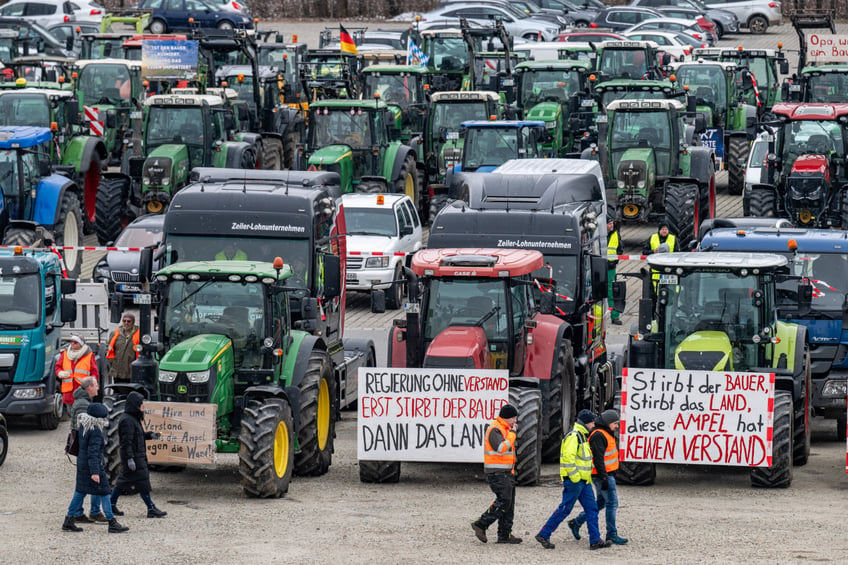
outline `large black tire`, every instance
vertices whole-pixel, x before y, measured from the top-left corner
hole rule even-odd
[[[441,194],[437,194],[430,199],[429,206],[429,224],[432,225],[438,213],[450,203],[451,199],[447,195]]]
[[[110,480],[110,483],[114,484],[120,474],[121,467],[120,450],[120,440],[118,430],[118,425],[125,412],[126,406],[125,399],[118,399],[112,395],[106,395],[103,399],[103,404],[108,408],[108,426],[106,432],[106,472]]]
[[[359,460],[360,477],[360,481],[364,483],[374,483],[378,484],[385,483],[398,483],[400,478],[401,464],[399,461],[373,461]]]
[[[129,192],[129,180],[121,178],[102,178],[96,195],[96,218],[95,231],[98,241],[102,245],[115,241],[127,223],[127,219],[124,212]]]
[[[772,467],[755,467],[750,470],[750,477],[752,486],[766,488],[785,488],[791,485],[792,477],[792,429],[793,425],[792,418],[793,405],[791,393],[784,391],[775,391],[774,401]]]
[[[542,450],[542,462],[550,463],[559,461],[561,444],[565,432],[571,429],[575,421],[576,399],[573,347],[570,341],[564,340],[559,349],[555,360],[556,366],[549,383],[550,389],[548,398],[542,400],[548,425],[545,432]]]
[[[386,291],[385,298],[386,308],[390,310],[397,310],[402,306],[404,291],[404,284],[401,282],[394,282]],[[402,266],[399,262],[395,269],[393,277],[394,281],[400,281],[402,278]]]
[[[263,138],[262,143],[262,159],[261,168],[264,170],[281,170],[283,167],[283,148],[282,143],[279,139],[273,138]]]
[[[395,192],[405,194],[410,197],[416,210],[420,209],[420,191],[415,160],[412,155],[407,155],[401,167],[399,175],[395,180],[394,184],[395,188]]]
[[[283,496],[288,490],[294,465],[294,424],[291,408],[287,402],[274,398],[270,398],[263,401],[251,400],[245,408],[241,420],[239,456],[239,471],[243,488],[247,496],[266,498],[277,498]]]
[[[83,243],[83,230],[81,209],[78,195],[67,190],[61,199],[59,216],[53,227],[53,237],[57,247],[67,246],[80,247]],[[68,278],[78,278],[82,264],[82,253],[78,251],[61,251],[64,262]]]
[[[9,227],[6,231],[3,237],[3,245],[28,247],[41,245],[41,241],[34,230],[26,228]]]
[[[283,157],[282,164],[283,162],[283,168],[288,169],[294,169],[296,162],[296,150],[299,139],[299,134],[293,132],[289,132],[284,137],[282,153]]]
[[[836,428],[837,440],[840,442],[845,442],[848,437],[848,415],[842,415],[836,418]]]
[[[295,454],[295,466],[294,470],[297,475],[323,475],[328,471],[331,464],[334,447],[335,425],[337,411],[335,383],[331,362],[327,352],[320,350],[313,350],[310,355],[306,372],[299,386],[300,392],[299,426],[297,435],[300,452]]]
[[[729,139],[725,152],[725,165],[728,172],[728,193],[732,195],[740,195],[743,193],[745,184],[745,165],[739,165],[739,159],[744,159],[746,163],[750,148],[750,145],[745,137],[738,136],[734,136]]]
[[[848,230],[848,190],[843,190],[841,197],[840,216],[840,227],[844,230]]]
[[[257,158],[256,153],[253,148],[247,148],[242,154],[240,160],[239,168],[247,170],[255,170],[257,167]]]
[[[616,481],[622,484],[637,486],[648,486],[653,485],[656,479],[656,463],[651,463],[620,461],[619,468],[616,472]],[[621,414],[621,398],[620,393],[616,393],[614,400],[614,408]],[[622,445],[618,447],[622,450]]]
[[[699,206],[699,189],[696,184],[686,183],[679,184],[675,183],[669,183],[666,188],[665,202],[666,218],[669,223],[669,229],[677,238],[677,251],[684,249],[692,241],[697,238],[697,229],[701,220]]]
[[[812,425],[811,396],[812,388],[810,354],[807,351],[804,358],[804,366],[805,370],[804,379],[805,383],[803,396],[794,402],[793,449],[793,466],[804,466],[808,461],[811,448],[811,429]]]
[[[774,191],[770,188],[758,188],[754,186],[751,191],[749,201],[749,211],[751,217],[776,217],[776,201]]]
[[[375,194],[384,192],[386,188],[385,184],[379,181],[373,180],[362,180],[357,184],[356,192],[360,193],[371,194]]]
[[[83,227],[85,235],[94,234],[96,218],[96,196],[102,176],[102,163],[99,153],[95,151],[90,162],[85,174],[81,178],[83,223]]]
[[[510,388],[509,393],[509,402],[518,410],[518,418],[516,424],[517,429],[515,474],[516,484],[522,486],[531,486],[537,484],[541,476],[542,446],[542,398],[541,393],[538,389],[520,388]]]
[[[7,428],[4,422],[0,420],[0,467],[4,462],[8,452],[8,435]]]
[[[53,400],[50,412],[41,414],[38,416],[39,428],[43,430],[53,430],[58,427],[64,407],[62,395],[57,389],[53,396]]]

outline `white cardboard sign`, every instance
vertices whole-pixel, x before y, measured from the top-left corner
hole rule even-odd
[[[484,433],[490,422],[496,418],[501,406],[508,402],[508,370],[378,368],[362,367],[358,374],[358,394],[359,408],[357,428],[357,451],[359,460],[465,462],[482,463]]]
[[[848,62],[848,35],[842,34],[824,34],[810,33],[808,39],[806,56],[808,61],[833,62]]]
[[[771,466],[774,395],[774,374],[709,371],[685,371],[644,368],[625,368],[622,377],[621,423],[619,448],[621,460],[667,463],[757,467]]]

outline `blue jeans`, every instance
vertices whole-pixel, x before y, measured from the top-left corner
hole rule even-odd
[[[154,508],[154,504],[150,495],[150,493],[138,493],[146,505],[148,509]],[[121,495],[119,490],[117,486],[113,490],[111,496],[111,507],[116,507],[118,499]]]
[[[605,509],[606,531],[607,540],[617,534],[616,518],[616,514],[619,503],[615,479],[614,477],[608,476],[608,490],[601,490],[601,484],[600,480],[593,480],[597,494],[597,502],[598,512]],[[578,528],[587,521],[587,516],[582,511],[575,521]]]
[[[558,526],[567,518],[575,504],[579,501],[587,517],[590,544],[598,543],[601,539],[598,524],[598,511],[594,494],[590,482],[580,481],[576,483],[566,478],[563,482],[563,488],[562,501],[550,517],[539,533],[542,538],[549,539]]]
[[[75,491],[70,504],[69,507],[67,516],[72,517],[80,517],[84,515],[84,510],[83,505],[86,494],[76,491]],[[91,498],[91,507],[90,514],[96,514],[100,513],[100,507],[94,495]]]
[[[109,499],[109,495],[91,495],[92,503],[100,505],[106,518],[110,521],[114,519],[114,515],[112,509]]]

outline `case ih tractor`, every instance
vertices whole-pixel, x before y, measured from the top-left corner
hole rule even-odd
[[[388,363],[389,367],[507,369],[510,376],[509,402],[518,408],[516,480],[518,485],[532,485],[539,481],[543,443],[550,441],[560,442],[563,427],[561,401],[573,397],[573,361],[568,324],[554,315],[552,295],[548,294],[538,312],[534,303],[531,274],[544,267],[544,257],[537,251],[518,249],[454,248],[422,250],[416,253],[407,272],[410,303],[405,320],[396,320],[388,338]],[[398,482],[400,475],[400,461],[359,461],[362,482]],[[374,291],[373,310],[380,312],[384,305],[379,291]]]
[[[615,214],[620,221],[644,223],[665,217],[671,230],[684,245],[696,238],[700,222],[715,215],[715,176],[714,155],[710,148],[702,147],[698,135],[704,128],[703,118],[694,117],[695,126],[688,124],[684,118],[691,116],[680,102],[673,100],[623,100],[610,103],[605,116],[599,116],[599,149],[590,148],[584,151],[583,158],[599,159],[607,186],[615,189]]]
[[[768,160],[762,170],[762,183],[752,185],[750,192],[744,195],[745,205],[751,216],[787,218],[795,225],[806,227],[835,227],[848,228],[848,172],[846,168],[846,122],[848,118],[848,104],[777,104],[772,110],[780,121],[774,126],[768,150]]]
[[[775,374],[773,457],[772,467],[751,467],[751,484],[760,487],[788,487],[792,478],[792,465],[805,465],[810,451],[810,410],[811,376],[805,326],[780,321],[777,316],[775,286],[778,281],[796,278],[790,275],[785,256],[747,253],[695,252],[650,255],[647,267],[639,273],[642,283],[638,322],[629,335],[629,367],[687,370],[762,372]],[[656,464],[623,461],[616,476],[623,484],[650,485],[655,481]],[[809,308],[811,287],[802,283],[796,288],[799,308]],[[626,291],[624,281],[615,281],[613,291],[615,301],[623,301]]]

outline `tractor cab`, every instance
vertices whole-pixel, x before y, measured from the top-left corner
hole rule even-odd
[[[124,48],[124,42],[132,37],[132,34],[126,33],[83,33],[80,37],[81,41],[80,52],[80,60],[86,60],[123,58],[129,54]]]
[[[260,67],[265,66],[275,68],[282,76],[282,84],[280,88],[285,103],[293,105],[299,108],[307,102],[299,77],[299,64],[305,57],[307,49],[306,43],[297,43],[297,36],[294,36],[292,43],[284,43],[281,36],[277,35],[278,40],[274,42],[268,42],[257,44],[257,62]]]
[[[504,120],[494,121],[471,121],[462,123],[460,135],[464,140],[461,164],[454,167],[454,172],[490,172],[510,159],[528,159],[541,157],[541,147],[549,136],[544,122],[538,121]]]
[[[631,186],[636,189],[640,180],[643,185],[652,186],[657,176],[666,177],[673,174],[678,158],[678,146],[681,135],[682,120],[679,115],[685,110],[680,102],[669,100],[649,101],[613,101],[608,108],[610,139],[608,146],[609,171],[618,182],[620,190]]]
[[[454,91],[460,90],[465,74],[469,71],[470,59],[470,54],[461,29],[448,29],[434,30],[422,30],[417,32],[419,46],[426,60],[426,68],[430,76],[430,82],[433,92]]]
[[[708,127],[722,127],[727,113],[729,105],[737,101],[732,98],[733,90],[729,88],[730,78],[736,67],[733,63],[722,64],[716,61],[709,62],[699,61],[695,63],[683,63],[674,66],[674,73],[678,83],[695,97],[697,111],[702,113],[706,119]]]
[[[657,80],[663,77],[658,65],[658,56],[655,43],[646,41],[609,41],[603,43],[598,47],[599,51],[597,59],[596,68],[602,80],[609,80],[614,78],[633,79],[652,79]]]
[[[336,99],[340,98],[355,99],[359,98],[359,74],[362,68],[363,59],[361,55],[343,52],[337,49],[316,49],[307,51],[305,59],[301,61],[298,71],[301,84],[309,102],[326,99]]]
[[[675,85],[665,80],[645,80],[614,79],[598,83],[592,90],[601,107],[605,108],[612,102],[616,100],[653,100],[674,99],[684,103],[685,92],[675,87]]]
[[[419,136],[424,130],[427,114],[428,101],[427,96],[429,88],[427,84],[428,75],[423,67],[399,65],[377,64],[366,67],[362,72],[363,85],[362,96],[363,100],[372,100],[378,98],[389,106],[394,116],[394,124],[401,133],[401,138],[405,143],[415,136]]]

